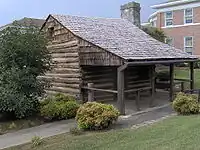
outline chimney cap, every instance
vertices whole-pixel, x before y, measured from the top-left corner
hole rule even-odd
[[[136,8],[141,9],[140,5],[141,4],[136,2],[132,1],[134,2],[130,2],[126,4],[122,5],[121,6],[121,10],[129,9],[132,8]]]

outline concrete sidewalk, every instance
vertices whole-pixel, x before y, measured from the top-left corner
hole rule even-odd
[[[53,122],[55,123],[50,123],[35,127],[27,129],[24,129],[13,133],[3,134],[5,135],[0,135],[0,149],[2,149],[14,146],[19,145],[30,142],[33,137],[35,136],[39,136],[42,138],[50,137],[56,135],[68,132],[70,131],[70,128],[75,127],[76,127],[76,125],[75,120],[63,120],[65,121]]]
[[[33,137],[35,136],[39,136],[42,138],[50,137],[56,135],[69,132],[71,127],[76,127],[76,123],[75,120],[66,120],[62,121],[46,124],[40,126],[27,129],[24,129],[13,133],[9,133],[4,135],[0,135],[0,149],[2,149],[18,145],[24,144],[30,142]],[[154,120],[158,120],[166,116],[169,116],[174,113],[170,105],[166,105],[166,106],[155,109],[152,109],[151,111],[140,113],[142,112],[139,112],[134,115],[130,116],[120,117],[117,123],[110,128],[112,129],[131,128],[135,125],[137,125]]]

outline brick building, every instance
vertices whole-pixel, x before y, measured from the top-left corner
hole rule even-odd
[[[152,8],[156,10],[149,18],[149,23],[150,21],[151,26],[157,27],[161,29],[165,32],[168,37],[166,40],[167,43],[179,49],[183,49],[186,52],[190,54],[199,55],[200,57],[200,0],[172,0],[170,1],[152,6]]]

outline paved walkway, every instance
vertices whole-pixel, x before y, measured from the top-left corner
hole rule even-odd
[[[39,136],[43,138],[44,138],[60,134],[69,132],[71,127],[76,127],[76,124],[74,120],[66,120],[64,121],[63,121],[52,123],[47,124],[36,127],[25,129],[12,133],[5,134],[0,136],[0,149],[6,148],[14,146],[23,144],[31,141],[31,139],[35,136]],[[168,106],[153,110],[147,113],[138,114],[126,117],[120,117],[119,120],[116,125],[113,126],[112,129],[129,128],[135,125],[139,124],[153,120],[156,120],[169,115],[173,113],[171,106]]]
[[[33,137],[35,136],[39,136],[42,138],[50,137],[56,135],[64,133],[69,132],[70,128],[75,127],[76,125],[74,120],[66,120],[62,121],[46,124],[40,126],[27,129],[25,129],[12,133],[5,134],[0,136],[0,149],[2,149],[14,146],[19,145],[30,142]]]

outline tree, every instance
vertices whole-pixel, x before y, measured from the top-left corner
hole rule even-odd
[[[166,39],[165,33],[161,30],[157,28],[148,26],[142,26],[142,30],[148,34],[152,37],[156,39],[161,42],[165,43],[165,37]]]
[[[37,111],[38,103],[38,98],[44,94],[44,90],[47,85],[47,82],[43,80],[39,80],[37,77],[43,74],[50,69],[50,65],[51,59],[48,51],[46,47],[47,41],[44,34],[40,32],[38,28],[32,27],[26,27],[16,26],[14,27],[9,27],[2,31],[0,31],[0,113],[13,114],[18,118],[26,117],[31,115]]]

